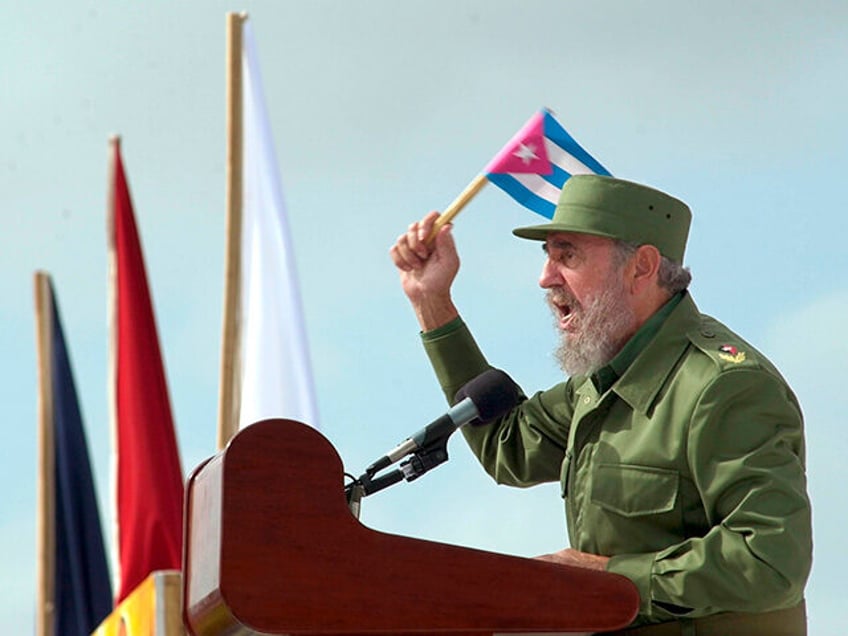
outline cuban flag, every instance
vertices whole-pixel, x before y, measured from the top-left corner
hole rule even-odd
[[[499,187],[522,205],[547,218],[552,218],[562,187],[570,176],[577,174],[597,174],[610,176],[610,172],[579,145],[557,121],[549,109],[542,109],[533,116],[489,163],[484,170],[487,180]]]

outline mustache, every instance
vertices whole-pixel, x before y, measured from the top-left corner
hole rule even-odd
[[[581,307],[581,305],[575,296],[563,287],[552,287],[547,289],[546,294],[546,301],[551,307],[564,306],[568,306],[572,308],[572,310]]]

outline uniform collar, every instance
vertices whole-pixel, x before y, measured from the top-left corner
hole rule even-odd
[[[606,365],[591,375],[591,379],[599,394],[604,393],[623,375],[638,356],[659,331],[662,325],[683,297],[684,292],[680,292],[671,298],[650,317],[624,345],[617,355]]]
[[[689,341],[688,332],[700,324],[700,315],[694,302],[688,292],[683,292],[656,313],[666,312],[653,334],[649,342],[643,343],[619,378],[612,386],[612,390],[617,394],[635,410],[647,414],[657,394],[683,354]],[[674,305],[669,307],[670,303],[676,299]]]

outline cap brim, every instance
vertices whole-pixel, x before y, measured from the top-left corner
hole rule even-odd
[[[580,226],[573,226],[561,223],[549,223],[547,224],[517,228],[512,230],[513,235],[521,238],[539,241],[545,241],[550,233],[555,232],[571,232],[583,234],[589,234],[611,238],[616,238],[613,234],[600,231],[589,231],[586,227]]]

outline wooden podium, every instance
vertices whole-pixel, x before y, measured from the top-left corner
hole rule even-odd
[[[183,621],[189,634],[217,636],[260,634],[383,635],[438,634],[448,636],[609,631],[627,626],[637,614],[639,599],[635,586],[622,576],[383,533],[367,528],[350,513],[345,496],[342,462],[332,445],[317,430],[292,420],[267,420],[249,426],[234,437],[226,449],[196,468],[187,483],[183,589]]]

